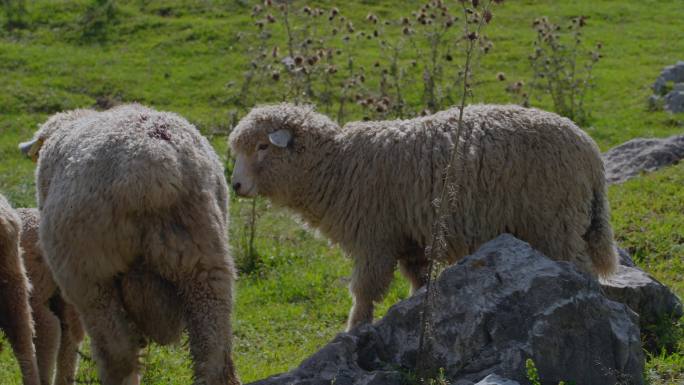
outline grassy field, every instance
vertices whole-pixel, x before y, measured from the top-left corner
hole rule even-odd
[[[248,61],[235,34],[251,27],[250,1],[118,1],[116,21],[93,36],[84,36],[84,15],[91,1],[56,1],[38,0],[29,3],[25,28],[9,32],[0,28],[0,191],[16,206],[35,206],[32,163],[19,157],[16,144],[30,137],[38,124],[57,111],[79,107],[91,107],[111,101],[136,101],[183,114],[207,135],[230,168],[225,136],[234,84],[240,84]],[[535,34],[531,27],[532,19],[545,15],[562,22],[579,15],[589,16],[584,38],[589,42],[602,42],[604,57],[594,69],[595,85],[586,99],[592,118],[584,128],[604,150],[635,137],[660,137],[684,132],[684,116],[646,110],[649,87],[664,66],[683,59],[684,41],[679,37],[684,10],[680,1],[523,0],[506,2],[498,8],[488,32],[495,46],[477,65],[477,82],[471,102],[512,102],[495,74],[502,71],[510,81],[532,78],[527,61]],[[250,201],[231,200],[231,241],[239,266],[245,267],[239,277],[235,309],[235,358],[242,381],[248,382],[292,368],[342,330],[351,301],[346,289],[351,264],[337,248],[307,228],[291,214],[259,200],[256,247],[260,259],[250,266],[245,259],[246,223],[251,208]],[[620,243],[632,251],[638,264],[684,297],[684,164],[611,187],[610,196],[616,235]],[[186,384],[191,382],[186,346],[163,348],[152,346],[144,352],[144,384]],[[649,356],[646,376],[652,385],[684,383],[684,337],[678,328],[667,335],[671,350]],[[383,18],[396,18],[418,8],[422,2],[368,1],[352,0],[339,7],[350,18],[361,21],[370,10]],[[20,384],[17,367],[9,348],[0,351],[0,384]],[[391,304],[408,295],[408,284],[399,278],[377,313],[381,316]],[[93,366],[85,359],[79,376],[84,381],[94,378]],[[366,47],[359,55],[367,63],[373,63],[379,52]],[[532,98],[532,105],[551,109],[550,101]],[[329,2],[310,2],[329,9]],[[0,11],[0,25],[6,21]]]

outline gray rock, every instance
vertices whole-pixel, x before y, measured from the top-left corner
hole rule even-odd
[[[652,86],[652,87],[654,91],[654,95],[652,96],[659,96],[664,94],[666,90],[666,86],[667,82],[663,77],[658,77]]]
[[[684,61],[679,61],[674,65],[666,66],[662,71],[660,76],[664,78],[667,81],[680,82],[684,82]]]
[[[610,150],[603,154],[603,158],[606,171],[606,178],[609,183],[620,183],[638,175],[643,171],[653,171],[672,164],[676,163],[684,157],[684,135],[677,135],[668,138],[660,139],[649,139],[639,138],[631,140]]]
[[[654,95],[656,94],[649,96],[648,101],[648,106],[651,111],[655,111],[660,109],[662,108],[664,104],[663,99],[660,95]]]
[[[640,342],[637,316],[625,305],[609,300],[602,295],[598,282],[580,272],[570,263],[552,261],[513,236],[505,234],[485,244],[477,252],[445,270],[435,283],[436,293],[432,325],[432,355],[430,361],[434,368],[443,368],[447,378],[454,385],[470,385],[492,374],[525,384],[525,359],[534,359],[544,384],[556,384],[561,380],[582,384],[611,384],[628,377],[633,384],[642,384],[643,358]],[[254,383],[260,385],[293,384],[319,385],[327,384],[399,384],[406,381],[405,374],[415,369],[418,346],[421,313],[426,292],[423,288],[410,298],[395,304],[383,319],[372,325],[365,325],[347,333],[342,333],[294,370]]]
[[[677,113],[684,112],[684,91],[676,89],[665,95],[664,100],[665,104],[664,106],[665,110],[673,113]],[[684,84],[681,85],[684,87]]]
[[[601,285],[606,296],[613,300],[627,305],[639,315],[639,319],[642,329],[663,319],[677,320],[684,314],[681,301],[671,290],[651,276],[638,268],[621,265],[613,276],[601,281]]]
[[[619,264],[621,265],[630,267],[634,267],[636,266],[632,259],[630,254],[625,250],[619,247],[618,246]]]
[[[628,252],[622,248],[618,248],[620,259],[620,266],[614,275],[607,279],[601,280],[601,285],[605,295],[613,300],[627,305],[640,316],[640,322],[642,341],[646,341],[645,348],[656,352],[663,346],[659,346],[659,336],[653,334],[654,329],[651,325],[663,325],[662,321],[668,321],[674,324],[683,314],[683,306],[681,300],[670,289],[636,266]]]
[[[475,385],[520,385],[519,382],[507,379],[494,374],[486,377]]]
[[[653,85],[654,92],[659,95],[663,95],[666,91],[666,86],[667,82],[681,83],[684,82],[684,61],[679,61],[674,65],[668,66],[664,68],[659,76]]]

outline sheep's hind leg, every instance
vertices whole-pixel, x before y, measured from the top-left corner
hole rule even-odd
[[[429,260],[423,255],[417,256],[412,256],[408,258],[403,258],[399,260],[399,268],[402,273],[409,281],[411,285],[411,295],[426,284],[429,265]]]
[[[60,331],[59,320],[48,307],[46,303],[39,303],[33,302],[32,306],[35,325],[35,345],[38,370],[40,375],[41,385],[51,385],[56,361],[60,338]]]
[[[114,282],[106,284],[95,285],[89,289],[95,295],[84,301],[80,298],[77,307],[82,317],[85,328],[91,338],[93,355],[98,367],[101,383],[105,385],[139,385],[138,362],[138,352],[143,343],[143,339],[126,317],[125,311]],[[73,299],[78,297],[68,296]]]
[[[62,303],[59,312],[59,317],[61,321],[61,327],[62,331],[58,357],[57,358],[57,368],[55,381],[55,385],[71,385],[75,382],[75,378],[78,361],[78,349],[84,337],[84,330],[78,314],[74,306],[60,299]]]
[[[373,319],[374,302],[382,300],[388,289],[393,277],[394,270],[396,266],[396,259],[391,257],[369,258],[360,258],[355,261],[350,286],[350,291],[353,297],[353,305],[349,315],[346,331],[349,331],[360,324],[371,323]]]
[[[176,283],[180,289],[181,296],[183,303],[195,376],[195,385],[240,385],[231,356],[232,339],[231,316],[233,274],[228,265],[188,276]]]

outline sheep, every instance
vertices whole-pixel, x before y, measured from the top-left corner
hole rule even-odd
[[[40,217],[38,209],[20,208],[16,210],[22,223],[21,246],[23,250],[23,259],[32,287],[29,301],[32,311],[35,324],[35,345],[38,370],[40,377],[41,385],[52,385],[54,377],[54,385],[68,385],[73,384],[77,367],[78,349],[84,337],[84,331],[77,312],[73,305],[65,301],[60,293],[49,269],[44,259],[39,243],[39,225]],[[56,377],[53,376],[56,367]]]
[[[231,356],[232,333],[230,320],[235,272],[227,241],[227,186],[222,165],[208,141],[188,122],[176,114],[156,111],[138,104],[129,104],[102,111],[76,110],[54,115],[39,128],[33,139],[20,145],[21,150],[38,161],[36,176],[38,208],[41,214],[39,237],[49,267],[65,299],[74,305],[91,340],[93,352],[102,385],[139,384],[138,352],[150,339],[161,344],[177,341],[183,328],[187,329],[196,385],[239,384]]]
[[[313,107],[282,104],[256,107],[239,122],[229,137],[231,151],[236,159],[231,184],[237,194],[248,197],[265,196],[275,204],[293,209],[311,226],[336,243],[355,260],[350,285],[353,302],[346,330],[373,320],[373,305],[384,297],[397,264],[414,291],[424,285],[429,261],[425,254],[433,233],[436,216],[435,204],[444,183],[444,171],[455,143],[459,109],[454,108],[429,116],[408,120],[352,122],[341,128],[327,117],[314,111]],[[511,233],[556,260],[572,261],[582,270],[595,276],[609,274],[616,266],[616,256],[606,197],[603,164],[596,144],[571,121],[552,113],[515,106],[475,105],[464,108],[464,127],[459,141],[470,145],[450,172],[459,189],[450,197],[445,220],[447,262],[451,263],[476,250],[478,246],[504,232]]]
[[[0,329],[3,330],[13,349],[21,371],[24,385],[39,385],[39,378],[33,342],[33,321],[29,305],[29,296],[30,286],[22,260],[19,240],[21,233],[21,224],[20,219],[5,197],[0,194]]]

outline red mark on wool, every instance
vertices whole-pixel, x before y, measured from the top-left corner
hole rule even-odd
[[[148,135],[149,137],[162,140],[169,141],[171,140],[171,136],[166,124],[162,124],[160,125],[155,127],[154,130],[149,132]]]

